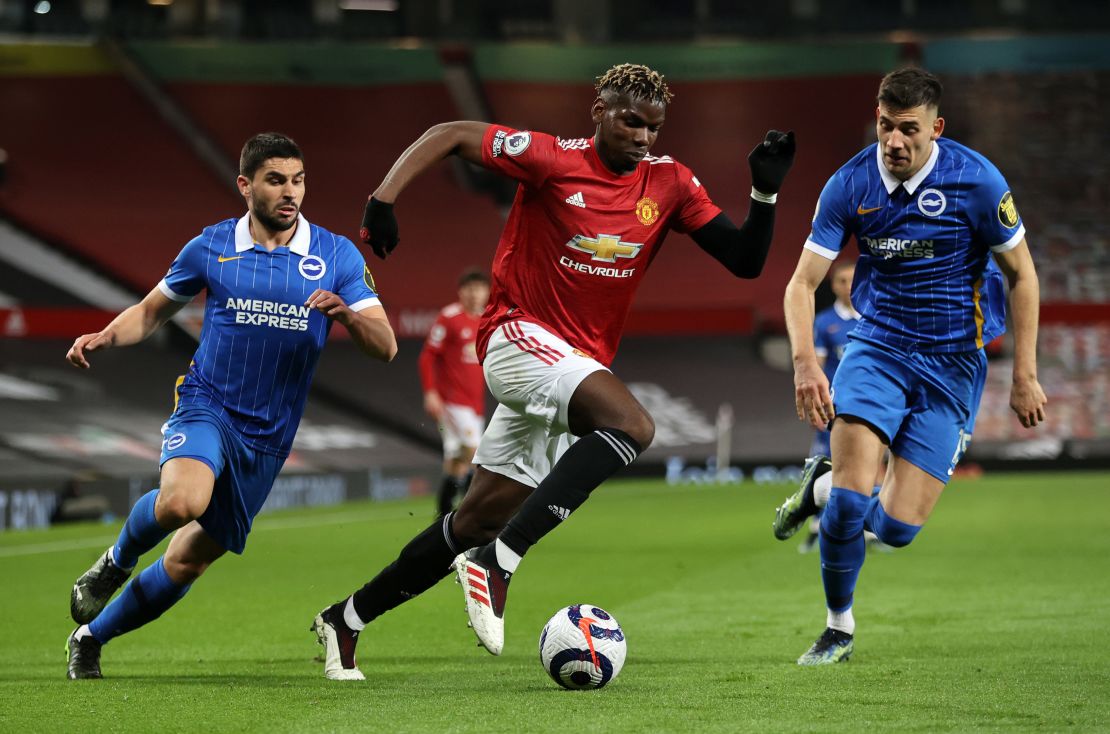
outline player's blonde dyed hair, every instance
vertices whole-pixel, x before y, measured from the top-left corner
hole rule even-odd
[[[625,63],[614,66],[596,79],[595,88],[599,96],[607,92],[629,95],[629,97],[647,100],[655,104],[666,105],[672,101],[674,95],[670,90],[662,74],[644,65]]]

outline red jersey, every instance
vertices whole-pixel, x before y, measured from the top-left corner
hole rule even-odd
[[[520,131],[492,124],[483,137],[482,154],[484,166],[521,182],[493,261],[490,301],[480,323],[477,352],[482,359],[493,330],[504,322],[521,319],[536,323],[607,366],[614,357],[636,289],[670,229],[689,234],[703,226],[720,213],[690,169],[667,156],[647,156],[632,173],[622,176],[607,169],[590,139],[562,139],[542,133]]]
[[[445,403],[471,407],[479,416],[483,415],[485,407],[485,383],[482,369],[475,349],[480,317],[467,313],[458,302],[441,310],[429,333],[419,359],[419,370],[424,391],[435,390]]]

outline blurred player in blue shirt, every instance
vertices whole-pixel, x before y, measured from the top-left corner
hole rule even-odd
[[[1014,333],[1014,369],[1010,405],[1026,428],[1044,421],[1045,396],[1036,376],[1036,347],[1039,289],[1022,222],[1004,178],[989,160],[969,148],[941,137],[945,122],[939,115],[940,81],[923,70],[910,68],[889,73],[880,84],[876,114],[878,143],[864,149],[834,174],[821,193],[811,232],[783,300],[795,368],[796,415],[818,429],[831,422],[831,481],[827,498],[815,491],[816,472],[808,472],[802,487],[776,512],[775,537],[787,537],[823,505],[819,546],[827,609],[826,630],[797,662],[806,666],[846,661],[853,651],[853,593],[864,558],[865,528],[891,547],[908,546],[926,521],[970,440],[987,370],[983,345],[1003,332],[1005,323],[1003,275],[1008,280]],[[814,349],[813,293],[838,254],[853,236],[859,248],[851,299],[861,316],[830,387]],[[887,446],[893,458],[880,494],[872,498],[873,483]]]
[[[71,616],[80,626],[68,637],[68,678],[100,678],[101,645],[160,616],[188,592],[191,584],[227,550],[242,554],[254,516],[260,511],[294,440],[315,366],[333,322],[341,323],[366,355],[387,362],[396,354],[396,341],[362,256],[351,242],[309,222],[299,213],[305,192],[304,156],[294,142],[285,136],[266,132],[249,139],[243,148],[237,185],[249,208],[246,215],[207,227],[184,247],[162,281],[138,304],[125,310],[100,332],[79,337],[66,355],[69,362],[87,370],[89,353],[142,342],[202,291],[207,291],[201,340],[186,374],[178,380],[174,411],[163,429],[160,486],[138,499],[117,540],[72,587]],[[173,533],[166,553],[142,571],[109,605],[108,600],[130,575],[141,556]]]

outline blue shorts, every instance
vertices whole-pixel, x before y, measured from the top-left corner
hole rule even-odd
[[[833,380],[833,401],[836,414],[861,419],[879,431],[887,441],[893,452],[946,484],[970,442],[987,372],[984,350],[949,354],[928,354],[908,352],[853,338],[849,344]]]
[[[195,408],[185,408],[174,413],[164,427],[160,466],[172,458],[192,458],[209,466],[216,478],[211,501],[198,521],[206,533],[228,550],[242,554],[254,518],[261,509],[270,492],[285,459],[249,448],[237,433],[212,412]]]

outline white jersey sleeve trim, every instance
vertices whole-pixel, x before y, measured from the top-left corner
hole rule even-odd
[[[835,260],[839,254],[838,252],[827,248],[812,241],[807,239],[803,249],[809,250],[829,260]]]
[[[350,310],[357,312],[361,311],[374,306],[380,306],[381,304],[380,299],[376,296],[361,300],[349,306]]]
[[[170,288],[165,279],[162,279],[158,284],[158,289],[168,298],[173,301],[181,303],[188,303],[196,296],[190,296],[178,294]]]
[[[1022,224],[1014,235],[1008,241],[990,247],[992,252],[999,253],[1008,251],[1016,247],[1022,240],[1026,231],[1024,225]]]

